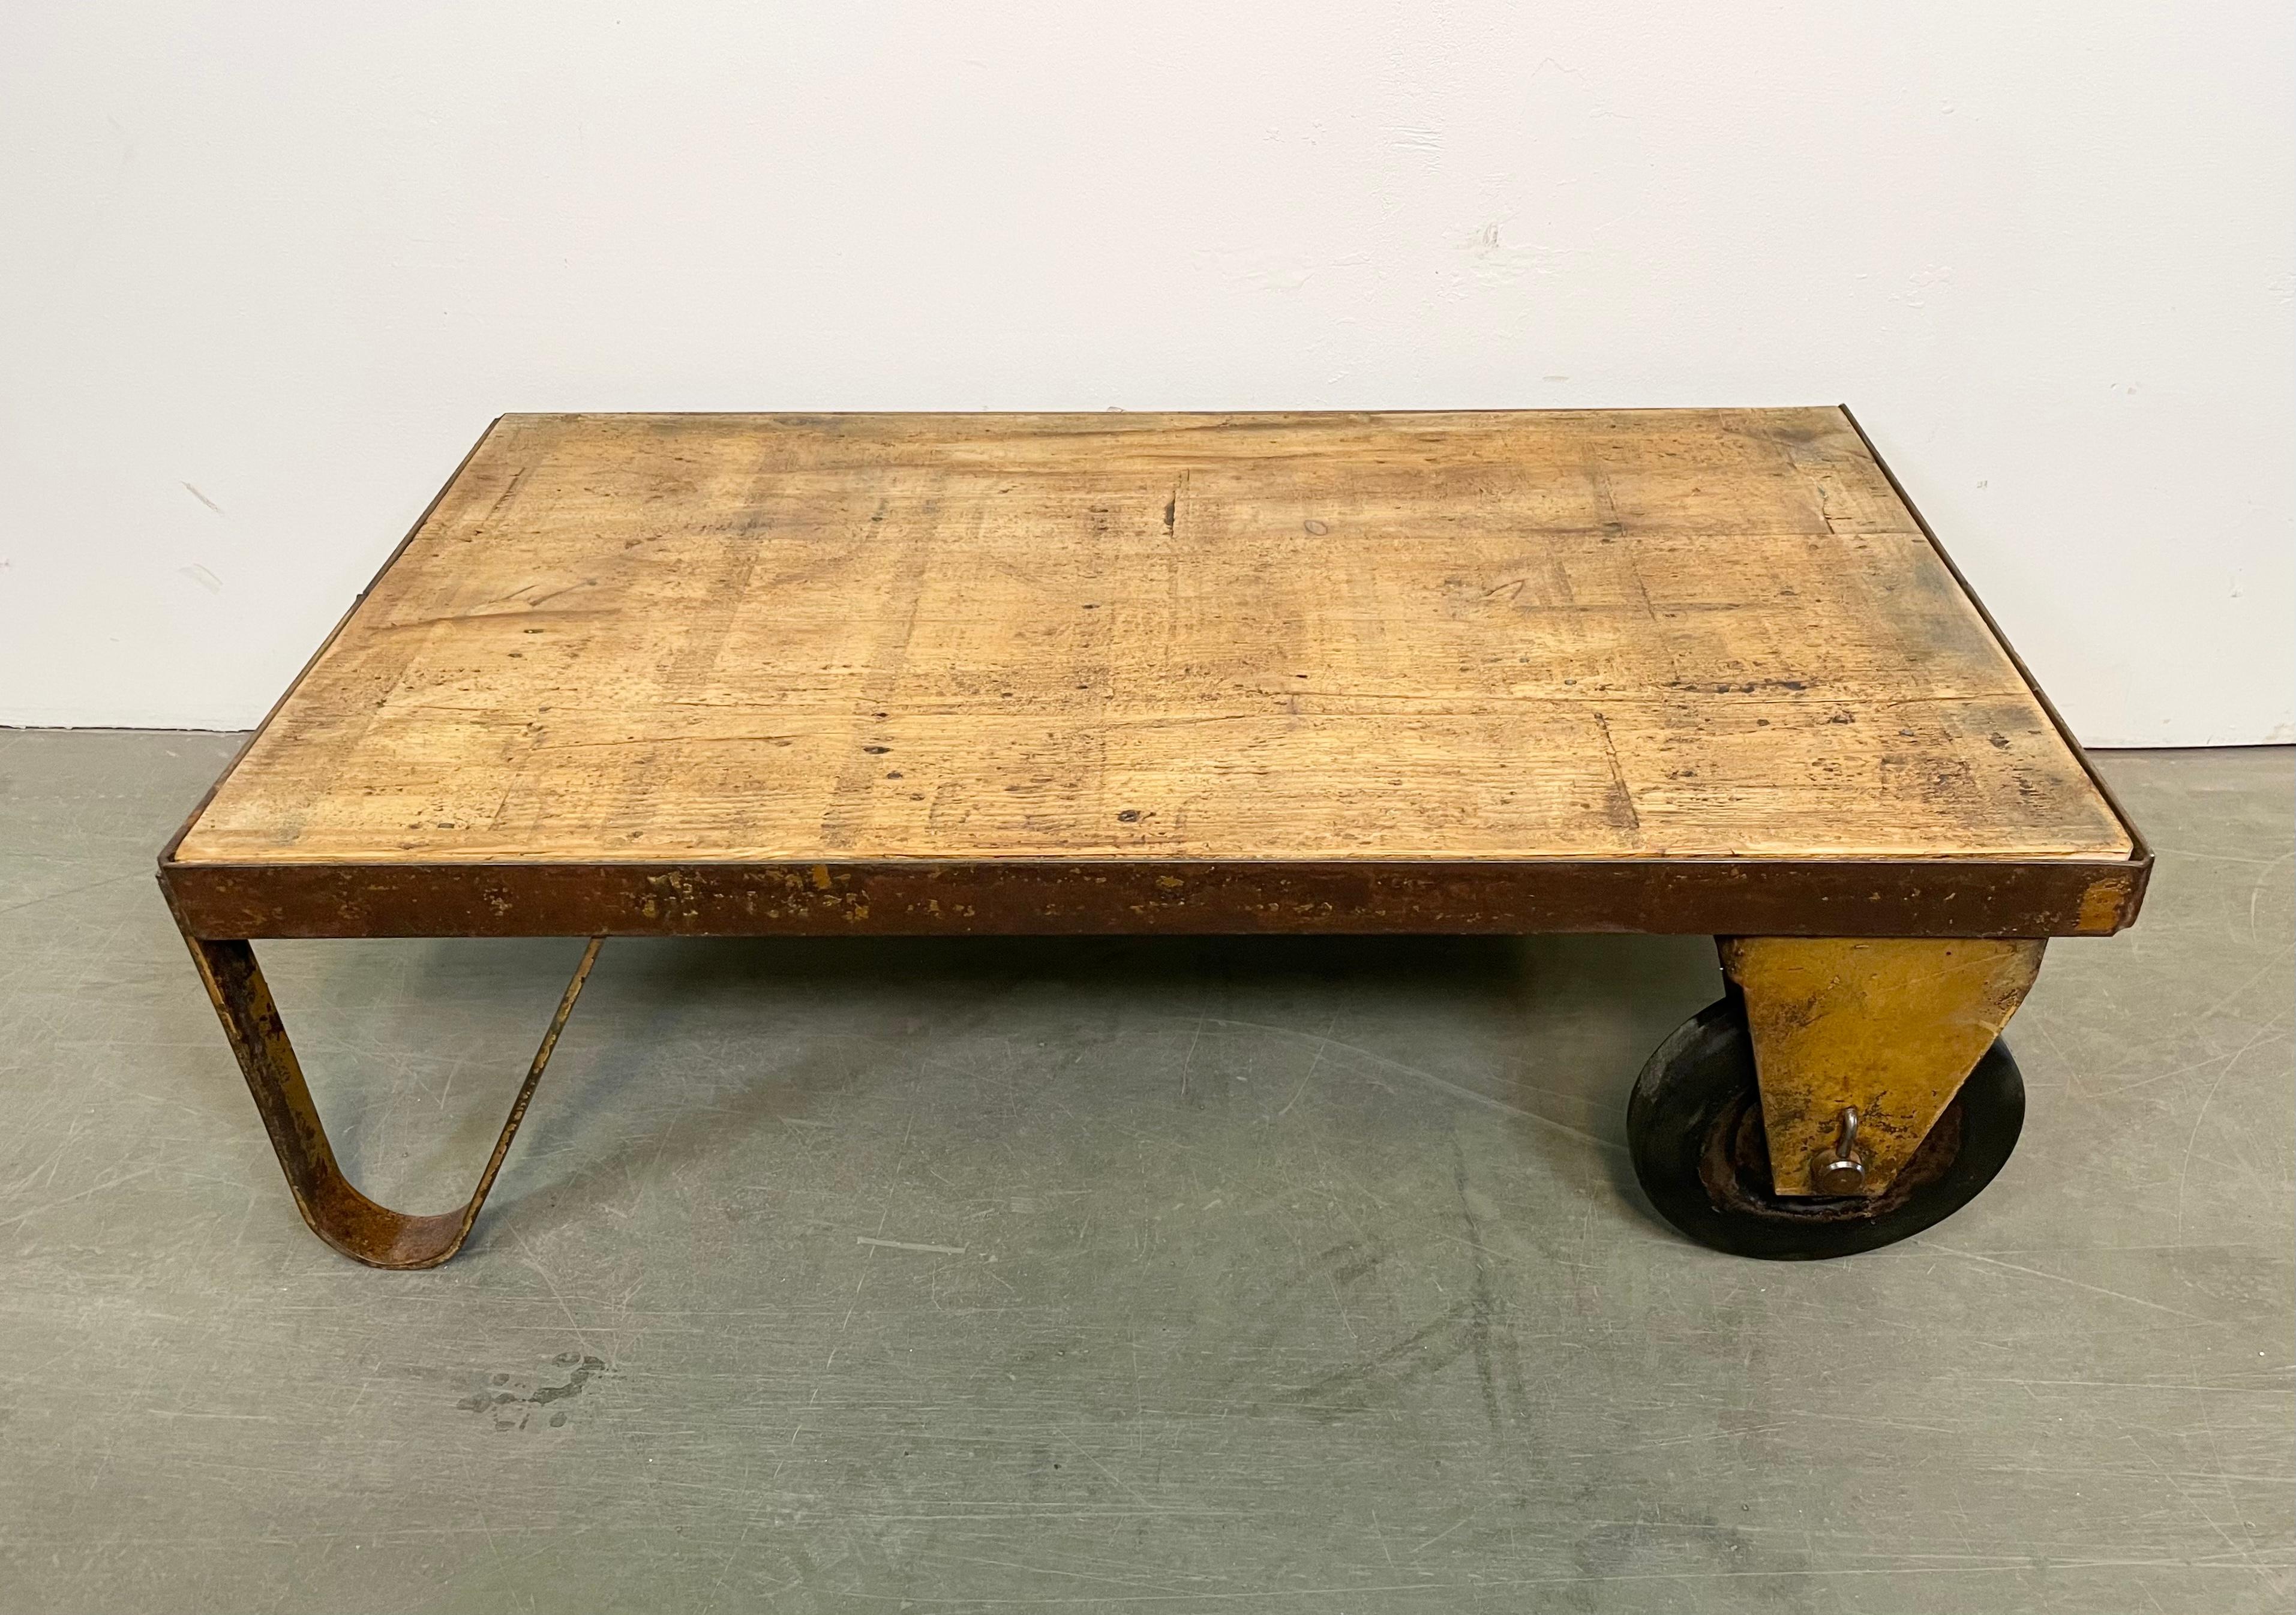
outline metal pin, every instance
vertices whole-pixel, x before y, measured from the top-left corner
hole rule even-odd
[[[1826,1195],[1854,1195],[1863,1192],[1867,1170],[1857,1150],[1856,1138],[1861,1118],[1856,1107],[1846,1107],[1841,1114],[1837,1144],[1833,1150],[1818,1152],[1811,1160],[1810,1183],[1813,1192]]]

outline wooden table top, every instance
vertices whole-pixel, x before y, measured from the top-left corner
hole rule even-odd
[[[509,415],[497,422],[186,832],[177,860],[238,864],[1064,859],[2125,858],[2131,838],[1841,410],[1242,415]]]

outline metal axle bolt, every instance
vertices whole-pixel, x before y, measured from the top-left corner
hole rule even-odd
[[[1837,1143],[1833,1149],[1819,1151],[1812,1159],[1809,1176],[1812,1191],[1823,1195],[1853,1195],[1863,1192],[1866,1178],[1866,1168],[1856,1147],[1856,1136],[1861,1118],[1856,1107],[1846,1107],[1841,1113]]]

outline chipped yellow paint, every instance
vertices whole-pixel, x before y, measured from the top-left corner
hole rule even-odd
[[[1743,992],[1752,1036],[1776,1193],[1808,1195],[1812,1156],[1833,1144],[1843,1108],[1859,1110],[1858,1150],[1867,1167],[1867,1193],[1882,1191],[1904,1166],[2023,999],[2036,977],[2046,944],[2040,939],[1853,939],[1765,938],[1724,939],[1724,967]]]

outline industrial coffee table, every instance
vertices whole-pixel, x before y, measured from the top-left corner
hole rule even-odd
[[[1270,414],[512,415],[496,422],[161,858],[160,874],[306,1221],[338,1251],[387,1268],[440,1263],[466,1239],[603,939],[623,935],[1645,931],[1717,936],[1728,990],[1659,1049],[1633,1091],[1628,1139],[1656,1208],[1693,1239],[1751,1256],[1833,1256],[1902,1240],[1966,1203],[2006,1160],[2023,1118],[2022,1084],[1997,1035],[2032,983],[2048,937],[2108,935],[2135,918],[2151,857],[1845,410]],[[455,1211],[407,1216],[368,1201],[340,1171],[250,945],[258,939],[546,935],[590,938],[474,1194]]]

